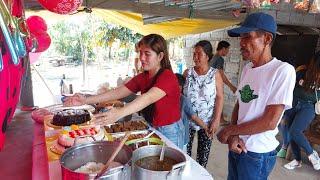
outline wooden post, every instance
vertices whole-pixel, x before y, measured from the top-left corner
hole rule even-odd
[[[33,93],[32,82],[31,69],[30,65],[30,61],[26,59],[24,63],[27,63],[25,67],[26,67],[26,70],[22,80],[21,87],[20,101],[20,105],[26,107],[34,107]]]

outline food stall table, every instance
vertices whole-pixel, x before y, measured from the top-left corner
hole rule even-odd
[[[48,131],[45,131],[44,125],[38,124],[36,123],[34,127],[34,137],[32,159],[33,159],[32,164],[32,180],[58,180],[62,179],[61,170],[59,162],[56,158],[52,158],[52,155],[48,155],[48,151],[51,151],[47,148],[46,141],[46,135],[52,135],[52,132]],[[198,164],[198,163],[185,153],[184,154],[187,159],[187,164],[183,173],[182,178],[184,180],[191,180],[195,179],[208,180],[213,180],[212,175],[204,168]],[[155,130],[156,134],[170,147],[178,149],[172,142],[165,137],[158,131],[152,128],[150,130]]]

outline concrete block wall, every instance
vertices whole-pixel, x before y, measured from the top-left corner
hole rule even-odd
[[[227,34],[227,30],[231,28],[229,28],[198,34],[185,36],[184,58],[186,62],[187,67],[193,67],[193,48],[196,43],[201,40],[207,40],[211,42],[214,50],[214,52],[219,41],[223,40],[227,41],[231,44],[230,49],[228,56],[224,57],[225,61],[224,68],[225,66],[225,73],[229,80],[237,87],[243,63],[241,63],[242,59],[240,52],[239,39],[237,38],[230,38]],[[229,88],[225,84],[224,89],[224,108],[223,112],[229,121],[235,102],[236,102],[236,97]]]

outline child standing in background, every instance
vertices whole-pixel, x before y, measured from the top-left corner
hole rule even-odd
[[[186,152],[187,152],[187,145],[189,141],[189,121],[191,120],[204,129],[208,137],[208,128],[206,124],[199,118],[192,108],[190,100],[185,96],[182,93],[182,89],[185,83],[185,79],[183,76],[183,75],[177,73],[175,74],[177,78],[179,83],[179,87],[181,92],[180,100],[181,106],[181,118],[183,121],[183,122],[185,129],[184,142],[183,151]]]

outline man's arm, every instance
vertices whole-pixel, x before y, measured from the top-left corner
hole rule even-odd
[[[235,93],[237,89],[229,80],[226,76],[223,70],[224,69],[219,69],[219,71],[221,75],[222,79],[224,83],[225,84],[230,88],[233,93]]]
[[[238,125],[230,125],[225,128],[219,132],[218,136],[218,140],[222,143],[227,143],[227,141],[230,136],[237,135],[249,135],[256,134],[270,130],[274,130],[276,127],[284,110],[284,105],[280,104],[278,105],[270,105],[266,107],[264,114],[260,117],[248,122],[243,123]]]
[[[270,130],[274,130],[277,126],[279,120],[284,110],[284,105],[280,104],[281,105],[271,105],[267,106],[265,111],[263,115],[260,117],[252,121],[233,126],[231,129],[232,129],[231,135],[250,135],[259,133],[264,132]]]
[[[191,116],[191,120],[193,121],[199,126],[206,130],[208,129],[207,125],[202,121],[204,120],[202,120],[195,114]]]

